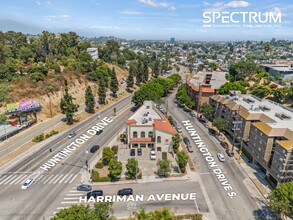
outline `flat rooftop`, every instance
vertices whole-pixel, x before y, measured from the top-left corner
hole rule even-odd
[[[219,89],[223,84],[227,82],[226,77],[227,72],[216,72],[218,71],[210,72],[201,72],[201,71],[191,77],[190,83],[191,83],[197,87],[199,83],[204,84],[210,84],[212,89]]]

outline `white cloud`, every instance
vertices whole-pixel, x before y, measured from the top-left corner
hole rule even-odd
[[[92,25],[94,26],[90,26],[90,28],[95,29],[105,29],[112,30],[114,29],[117,30],[121,28],[117,26],[110,26],[96,25]]]
[[[142,14],[142,13],[138,11],[134,11],[124,10],[120,12],[120,14],[131,15],[138,15]]]
[[[40,6],[41,5],[40,1],[36,1],[36,4]]]
[[[203,5],[206,6],[210,6],[210,3],[209,3],[205,1],[203,1]]]
[[[59,16],[55,15],[48,15],[50,16],[46,16],[45,19],[49,21],[54,20],[67,20],[71,17],[68,15],[57,15]]]
[[[250,3],[246,1],[231,1],[226,4],[223,5],[226,7],[230,7],[235,8],[242,7],[246,7],[250,5]]]
[[[167,3],[163,2],[158,2],[155,0],[139,0],[139,2],[148,6],[154,7],[157,8],[167,8],[173,10],[177,9],[175,8],[177,7],[172,6]]]

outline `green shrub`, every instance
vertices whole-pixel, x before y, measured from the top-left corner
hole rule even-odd
[[[118,145],[114,145],[111,149],[114,153],[114,155],[118,153]]]
[[[105,177],[100,177],[99,180],[99,182],[110,182],[111,179],[107,176],[103,176]]]
[[[162,158],[163,160],[167,160],[168,159],[167,156],[167,152],[162,152]]]
[[[104,166],[105,165],[101,162],[97,162],[95,166],[97,169],[102,169]]]
[[[100,179],[99,175],[99,172],[95,171],[93,171],[91,177],[92,181],[95,182],[99,182],[99,177]]]

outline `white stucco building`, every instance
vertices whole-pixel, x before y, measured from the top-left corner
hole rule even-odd
[[[99,58],[98,53],[98,48],[87,48],[87,52],[91,55],[92,59],[94,60]]]
[[[160,112],[160,110],[156,108],[155,103],[151,101],[145,101],[143,104],[129,119],[125,120],[126,125],[126,132],[127,142],[131,148],[141,148],[146,147],[161,151],[168,151],[172,140],[172,136],[176,133],[174,129],[164,114]]]

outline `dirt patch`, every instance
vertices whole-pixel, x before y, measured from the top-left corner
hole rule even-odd
[[[109,173],[108,166],[104,166],[104,167],[100,169],[96,168],[93,169],[98,172],[99,172],[99,176],[102,177],[107,177]]]

